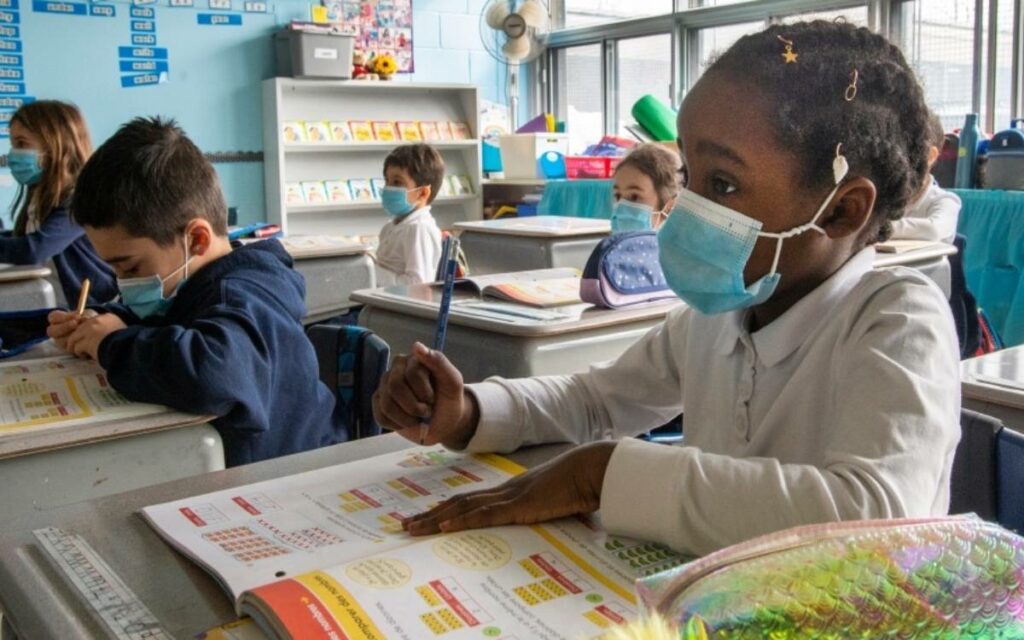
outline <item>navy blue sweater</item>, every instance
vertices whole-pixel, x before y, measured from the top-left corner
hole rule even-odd
[[[218,416],[212,423],[222,436],[227,464],[232,466],[303,451],[343,441],[347,438],[334,416],[335,402],[332,392],[319,379],[315,353],[300,323],[305,311],[303,277],[292,269],[292,259],[277,240],[270,240],[240,247],[190,276],[180,288],[166,315],[140,319],[123,306],[109,304],[106,309],[117,314],[130,326],[107,336],[100,344],[98,357],[113,387],[131,400],[166,405],[181,411]]]
[[[38,230],[21,236],[13,236],[8,233],[0,235],[0,262],[22,265],[44,265],[52,258],[66,300],[72,305],[77,301],[82,282],[86,277],[91,280],[89,304],[97,305],[112,301],[118,294],[115,275],[108,265],[100,259],[81,227],[72,221],[67,207],[58,207],[47,216]]]

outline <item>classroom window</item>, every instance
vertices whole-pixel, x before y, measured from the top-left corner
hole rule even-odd
[[[625,2],[621,0],[564,0],[565,13],[563,25],[567,28],[609,23],[635,18],[672,13],[673,9],[673,0],[629,0]]]
[[[570,48],[559,51],[565,80],[565,110],[564,115],[570,139],[570,153],[579,153],[589,145],[597,141],[602,137],[604,130],[602,103],[603,94],[602,77],[602,47],[598,44]]]
[[[859,6],[839,10],[823,11],[818,11],[794,14],[780,17],[779,22],[786,24],[802,21],[822,20],[831,21],[842,19],[849,23],[859,26],[868,26],[868,10],[866,6]]]
[[[996,65],[995,90],[994,131],[1000,131],[1008,127],[1013,116],[1011,112],[1011,93],[1013,84],[1012,73],[1014,0],[999,0],[997,20]]]
[[[899,37],[904,53],[911,65],[915,68],[924,87],[927,102],[940,118],[946,130],[962,127],[966,113],[972,111],[975,8],[975,0],[914,0],[903,5],[906,18],[902,21]]]
[[[697,32],[699,57],[698,61],[697,76],[703,73],[716,56],[724,52],[742,36],[760,31],[765,27],[765,23],[761,21],[755,21],[702,29]],[[698,78],[693,76],[691,86],[695,83]]]
[[[624,126],[634,123],[631,113],[632,107],[638,99],[647,94],[651,94],[671,105],[671,53],[672,39],[670,33],[617,41],[618,57],[617,65],[618,79],[617,109],[618,121],[616,129],[620,135],[629,135]]]

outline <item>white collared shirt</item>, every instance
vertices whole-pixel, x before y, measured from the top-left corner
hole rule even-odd
[[[528,444],[620,438],[605,475],[601,502],[602,522],[613,533],[662,542],[684,552],[701,554],[768,532],[800,524],[840,520],[946,514],[948,509],[950,469],[959,434],[960,385],[958,344],[949,308],[939,288],[918,272],[905,268],[872,270],[875,250],[868,248],[854,256],[840,270],[769,325],[752,334],[745,329],[746,310],[709,317],[685,308],[673,313],[613,362],[595,365],[585,374],[518,380],[493,379],[469,387],[480,403],[480,423],[469,450],[507,452]],[[673,447],[628,438],[669,421],[684,411],[685,446]]]
[[[956,235],[958,219],[962,204],[959,196],[941,188],[933,178],[923,197],[917,202],[908,206],[903,217],[893,222],[893,239],[940,241],[952,244]]]
[[[434,281],[441,251],[441,232],[434,219],[429,206],[415,211],[396,224],[393,220],[385,224],[380,233],[379,244],[376,255],[376,271],[377,285],[381,287],[403,284],[416,284]]]

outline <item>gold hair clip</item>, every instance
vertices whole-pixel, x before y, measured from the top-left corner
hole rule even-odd
[[[857,84],[859,77],[859,73],[857,69],[854,69],[851,75],[851,83],[847,88],[844,95],[845,100],[849,102],[853,101],[857,94],[858,89]]]
[[[798,54],[793,51],[793,42],[779,35],[778,39],[785,44],[785,52],[781,54],[784,59],[786,64],[797,63]]]

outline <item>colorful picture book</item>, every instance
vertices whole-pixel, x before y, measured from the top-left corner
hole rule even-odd
[[[472,133],[468,124],[463,122],[403,121],[367,121],[363,120],[341,121],[311,121],[286,121],[282,123],[282,134],[285,144],[352,144],[378,142],[405,142],[409,143],[466,140],[472,139]]]
[[[356,202],[370,202],[379,201],[385,182],[383,178],[365,178],[359,179],[292,182],[285,184],[285,205],[322,204],[332,204]],[[463,175],[451,175],[443,180],[439,189],[439,198],[474,194],[471,177]]]
[[[214,576],[226,591],[238,615],[248,615],[269,638],[451,638],[597,638],[639,614],[633,584],[637,578],[682,564],[684,559],[659,545],[611,536],[604,532],[597,517],[563,519],[539,525],[499,527],[417,539],[402,532],[403,521],[458,493],[495,487],[523,471],[522,467],[498,455],[460,455],[438,447],[407,450],[145,508],[141,516],[171,546]]]

